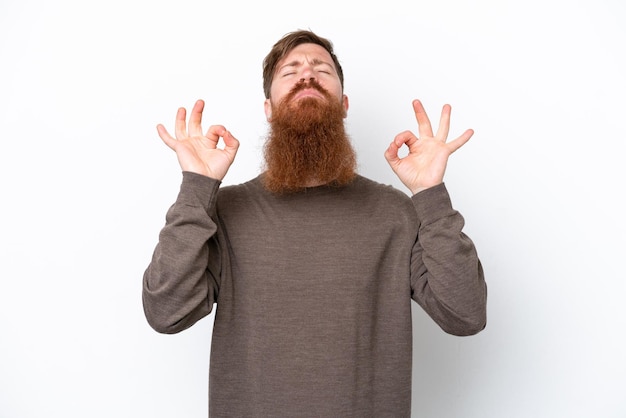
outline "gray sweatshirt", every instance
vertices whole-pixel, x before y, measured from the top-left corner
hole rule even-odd
[[[273,195],[263,188],[260,177],[240,185],[221,187],[218,181],[185,171],[178,198],[169,210],[151,262],[144,274],[143,303],[148,323],[160,333],[177,333],[209,314],[216,303],[210,364],[209,415],[213,417],[410,417],[412,344],[411,299],[417,302],[445,332],[456,335],[472,335],[484,329],[486,321],[486,289],[482,268],[472,241],[462,231],[464,220],[451,204],[444,184],[423,191],[410,198],[399,190],[359,176],[346,187],[321,186],[286,195]]]

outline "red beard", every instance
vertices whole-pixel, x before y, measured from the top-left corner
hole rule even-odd
[[[284,99],[272,108],[269,136],[264,148],[266,170],[263,180],[266,189],[276,193],[284,193],[300,191],[311,185],[329,184],[338,186],[348,184],[356,176],[356,156],[344,126],[345,110],[341,102],[321,87],[314,79],[307,83],[298,83]],[[323,94],[325,98],[307,97],[292,102],[294,95],[306,88],[314,88]]]

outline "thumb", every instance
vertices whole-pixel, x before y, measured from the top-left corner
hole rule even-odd
[[[175,150],[175,145],[177,141],[170,135],[166,129],[162,124],[158,124],[157,127],[157,131],[159,136],[166,145],[173,150]]]
[[[232,134],[229,130],[226,130],[223,135],[224,145],[225,143],[225,149],[232,151],[230,152],[235,152],[238,150],[240,143]]]
[[[395,142],[396,141],[394,141],[390,143],[390,144],[386,151],[385,150],[384,156],[388,163],[393,167],[395,167],[400,160],[398,153],[399,152],[399,148]]]

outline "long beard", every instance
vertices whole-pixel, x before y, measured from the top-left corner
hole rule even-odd
[[[264,148],[266,169],[263,181],[266,188],[275,193],[297,192],[312,184],[344,185],[353,180],[356,174],[356,155],[345,129],[344,122],[345,110],[340,101],[333,97],[313,80],[309,84],[299,83],[278,105],[273,106],[269,137]],[[314,87],[325,96],[324,100],[313,97],[306,97],[292,103],[292,99],[301,89]]]

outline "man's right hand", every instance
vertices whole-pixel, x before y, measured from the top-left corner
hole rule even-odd
[[[207,176],[222,181],[235,158],[240,143],[224,126],[218,125],[210,126],[207,132],[203,135],[201,123],[204,101],[199,99],[191,110],[188,127],[186,121],[186,109],[182,107],[178,109],[175,125],[175,138],[171,136],[162,124],[157,125],[157,130],[160,137],[167,146],[176,152],[179,163],[183,171],[188,171]],[[216,148],[221,137],[224,143],[224,149]]]

